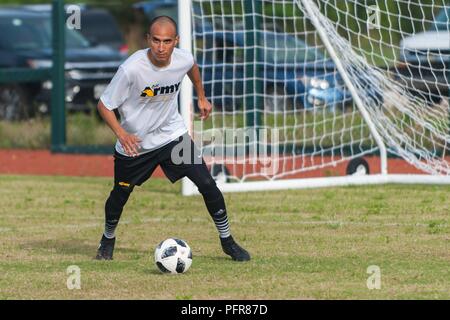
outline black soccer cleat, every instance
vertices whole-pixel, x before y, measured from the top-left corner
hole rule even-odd
[[[237,244],[232,237],[232,236],[227,237],[229,238],[220,238],[221,243],[224,253],[230,256],[233,260],[238,261],[249,261],[250,259],[250,254],[244,249]]]
[[[109,239],[107,238],[103,235],[98,248],[96,257],[94,258],[97,260],[113,260],[113,254],[115,242],[115,238]]]

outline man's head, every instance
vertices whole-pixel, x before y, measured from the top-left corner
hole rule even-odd
[[[150,22],[147,35],[147,39],[148,45],[150,49],[150,59],[155,65],[159,66],[163,66],[167,65],[170,61],[171,54],[178,43],[179,39],[177,32],[177,25],[175,21],[171,18],[167,16],[160,16],[155,18]]]

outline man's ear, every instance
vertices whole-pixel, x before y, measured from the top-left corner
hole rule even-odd
[[[175,38],[175,46],[177,46],[179,42],[179,38],[178,34]]]

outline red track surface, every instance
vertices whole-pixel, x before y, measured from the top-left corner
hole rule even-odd
[[[91,155],[69,154],[53,154],[46,150],[0,150],[0,174],[48,175],[83,176],[100,176],[113,177],[113,159],[112,155]],[[335,167],[328,167],[324,169],[312,171],[300,174],[289,176],[291,178],[297,177],[298,178],[345,175],[346,162]],[[389,173],[420,173],[422,172],[403,161],[399,159],[389,159]],[[371,173],[379,173],[380,161],[378,157],[366,157],[370,167]],[[165,176],[159,167],[152,176],[155,177],[162,177]],[[238,175],[243,169],[243,165],[237,165],[235,168]]]
[[[62,154],[53,154],[46,150],[0,150],[0,173],[7,174],[42,175],[56,175],[79,176],[113,176],[113,157],[102,155],[84,155]]]

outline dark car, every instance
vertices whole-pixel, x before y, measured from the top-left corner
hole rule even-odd
[[[66,4],[65,8],[69,17],[73,12],[71,7],[75,7],[79,10],[80,16],[80,28],[77,30],[89,41],[91,45],[96,46],[103,45],[108,46],[119,52],[124,57],[128,56],[128,46],[125,42],[122,32],[114,16],[107,10],[103,8],[92,7],[91,5],[85,4],[78,4],[74,5]],[[49,4],[22,5],[21,7],[38,12],[50,12],[53,7]]]
[[[289,34],[267,31],[256,32],[258,41],[258,56],[264,57],[264,61],[256,60],[255,64],[260,67],[255,68],[257,78],[264,79],[262,84],[264,92],[264,108],[269,111],[298,108],[312,109],[316,107],[323,107],[334,108],[352,99],[336,71],[335,64],[320,51],[310,47],[303,41]],[[244,51],[245,41],[243,32],[223,33],[225,37],[218,35],[211,37],[207,31],[203,34],[198,35],[205,41],[211,41],[215,50],[211,52],[205,52],[201,60],[202,64],[203,78],[206,92],[211,92],[215,104],[226,108],[231,102],[232,97],[244,96],[244,90],[246,78],[246,66]],[[234,98],[235,107],[240,108],[244,100]]]
[[[65,97],[67,110],[77,110],[90,111],[97,101],[102,92],[114,75],[123,58],[120,53],[106,46],[93,46],[77,31],[66,28],[66,53],[65,57],[66,83]],[[52,66],[52,37],[51,12],[39,11],[22,8],[0,8],[0,68],[27,68],[34,69]],[[37,112],[48,113],[50,106],[50,94],[52,86],[52,81],[48,80],[43,82],[38,82],[15,84],[0,84],[0,119],[6,119],[11,120],[25,118]]]
[[[309,47],[305,42],[293,35],[279,32],[257,31],[258,51],[257,56],[264,57],[264,60],[254,62],[260,65],[258,78],[264,78],[264,108],[270,111],[293,107],[310,109],[321,106],[332,108],[352,102],[351,96],[337,73],[335,64],[316,48]],[[244,58],[245,36],[241,28],[227,29],[225,25],[234,25],[236,21],[214,26],[204,18],[201,24],[194,22],[196,36],[203,41],[202,47],[211,48],[215,50],[197,50],[196,59],[201,70],[206,94],[214,105],[226,109],[240,108],[244,102],[244,89],[246,62]],[[150,20],[159,15],[168,15],[177,21],[177,0],[158,0],[135,3],[134,8],[141,10]],[[198,11],[198,16],[202,16],[200,9],[193,7]],[[226,17],[220,20],[225,21]]]
[[[81,10],[81,19],[82,27],[80,31],[86,39],[87,39],[93,44],[99,44],[106,45],[116,50],[125,58],[128,54],[128,45],[125,43],[123,35],[115,19],[110,12],[101,8],[93,8],[85,5]]]

